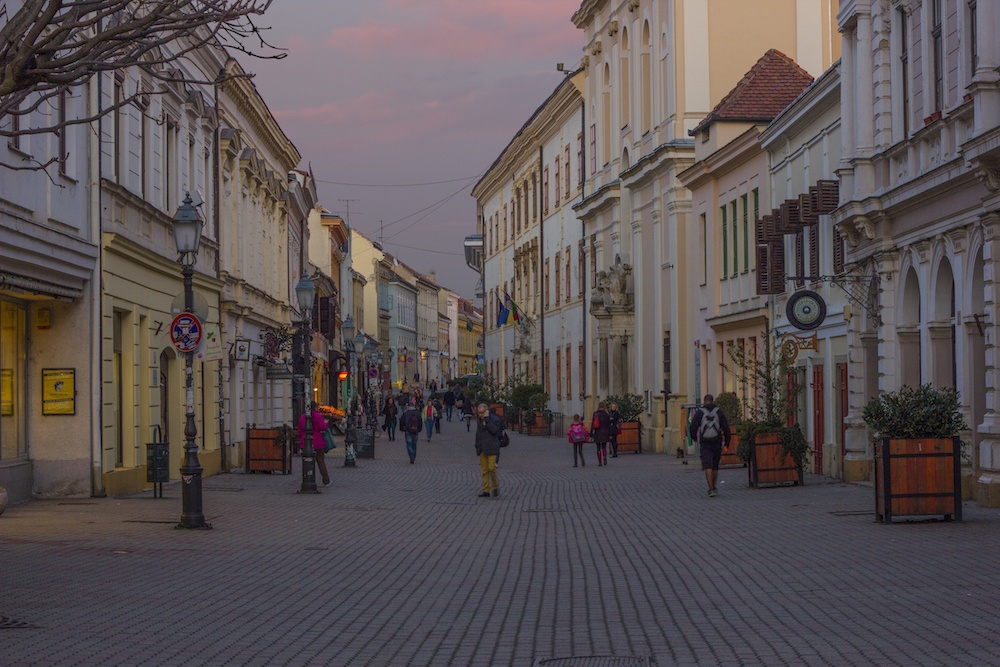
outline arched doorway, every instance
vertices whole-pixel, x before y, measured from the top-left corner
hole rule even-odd
[[[985,286],[983,250],[980,248],[972,265],[972,272],[968,283],[970,287],[968,291],[970,315],[964,319],[969,324],[965,327],[966,335],[966,367],[969,379],[965,386],[971,387],[971,395],[964,398],[971,411],[971,427],[974,451],[978,451],[978,445],[981,438],[977,428],[984,420],[986,412],[986,389]]]
[[[957,387],[956,346],[956,322],[955,283],[950,261],[943,257],[938,267],[934,287],[933,309],[928,327],[930,343],[930,381],[937,387]]]
[[[921,333],[920,329],[921,315],[919,282],[915,271],[911,266],[907,271],[904,279],[900,305],[900,314],[897,330],[899,341],[898,377],[900,385],[920,386],[922,374],[921,361]]]

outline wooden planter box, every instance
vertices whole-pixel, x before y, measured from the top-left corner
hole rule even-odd
[[[618,449],[618,453],[629,452],[641,453],[641,435],[640,422],[636,421],[629,421],[620,423],[620,431],[617,437]]]
[[[757,487],[763,484],[781,485],[785,484],[800,485],[804,483],[802,469],[796,466],[791,456],[783,453],[778,433],[761,433],[756,436],[754,444],[751,449],[751,455],[748,463],[749,483],[750,487]]]
[[[736,454],[736,450],[740,440],[738,435],[732,432],[728,450],[724,450],[720,462],[720,467],[742,467],[746,465]]]
[[[493,411],[502,418],[504,417],[504,405],[500,404],[492,404],[488,407]]]
[[[245,470],[247,474],[255,472],[280,472],[284,474],[292,474],[292,452],[287,440],[281,443],[282,429],[277,428],[267,429],[258,429],[248,423],[246,430]],[[294,438],[297,443],[297,435],[294,429],[288,429],[289,438]]]
[[[876,519],[888,524],[896,516],[922,516],[943,515],[946,520],[962,520],[960,441],[958,437],[950,438],[906,439],[884,439],[876,444],[875,453]]]

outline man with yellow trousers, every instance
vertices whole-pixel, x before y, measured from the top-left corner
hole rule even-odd
[[[475,439],[475,447],[480,460],[482,476],[482,492],[478,497],[490,497],[492,489],[492,496],[496,497],[499,495],[496,463],[500,448],[500,436],[504,429],[503,421],[497,414],[491,414],[486,404],[480,403],[477,408],[478,424]]]

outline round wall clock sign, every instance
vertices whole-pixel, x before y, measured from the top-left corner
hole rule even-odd
[[[792,295],[789,299],[786,306],[786,315],[790,323],[798,329],[803,330],[812,330],[818,328],[826,318],[826,305],[822,297],[816,292],[809,290],[800,290]]]

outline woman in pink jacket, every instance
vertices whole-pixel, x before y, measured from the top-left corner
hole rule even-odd
[[[311,401],[310,405],[312,420],[312,431],[311,435],[316,465],[322,475],[322,484],[325,488],[330,485],[330,478],[325,461],[325,441],[322,433],[327,430],[328,425],[322,414],[317,409],[317,403]],[[304,453],[306,417],[304,412],[299,419],[298,428],[300,451]]]

